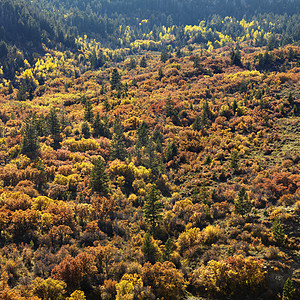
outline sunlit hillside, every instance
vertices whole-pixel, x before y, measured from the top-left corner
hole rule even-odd
[[[0,299],[10,300],[159,299],[276,299],[295,300],[300,291],[299,255],[300,247],[299,217],[300,213],[300,51],[300,6],[299,1],[143,1],[108,1],[2,0],[0,7]]]

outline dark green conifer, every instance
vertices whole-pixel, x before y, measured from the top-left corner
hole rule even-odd
[[[31,101],[34,97],[34,89],[32,85],[32,84],[29,83],[28,86],[27,90],[28,88],[28,99]]]
[[[82,123],[81,128],[81,132],[84,138],[87,139],[91,137],[89,136],[91,136],[89,123],[85,121],[85,122]]]
[[[113,129],[113,133],[111,145],[111,157],[112,159],[116,159],[117,158],[121,160],[125,160],[126,156],[125,141],[122,124],[120,119],[119,116],[117,116],[114,123]]]
[[[47,117],[48,128],[50,132],[51,136],[53,140],[53,145],[54,149],[58,149],[60,146],[61,139],[60,132],[61,134],[60,122],[55,109],[56,108],[52,107]]]
[[[234,149],[231,154],[230,163],[231,171],[232,169],[233,173],[237,173],[239,170],[239,154],[238,150]]]
[[[137,63],[135,59],[134,58],[130,58],[130,61],[128,67],[129,70],[136,69],[137,65]]]
[[[93,49],[92,54],[90,59],[91,65],[92,68],[95,69],[99,67],[98,59],[95,49]]]
[[[114,68],[111,75],[111,79],[110,82],[111,86],[111,90],[119,90],[121,87],[121,77],[117,69],[115,68]]]
[[[298,110],[296,105],[294,103],[293,110],[293,115],[295,116],[297,114]]]
[[[174,140],[172,142],[168,142],[166,150],[166,161],[168,162],[174,158],[177,154],[178,150],[177,151],[177,146]]]
[[[278,245],[283,245],[285,238],[285,236],[281,220],[277,217],[276,217],[273,223],[272,228],[272,233],[275,240]]]
[[[142,148],[137,148],[136,154],[140,156],[141,164],[146,167],[146,168],[151,169],[152,174],[157,177],[160,173],[163,167],[162,168],[162,163],[160,158],[157,154],[156,150],[156,146],[152,138],[150,138],[145,147],[141,149]]]
[[[202,68],[200,63],[200,59],[199,55],[196,55],[194,58],[193,63],[193,67],[198,70],[202,70],[200,69]]]
[[[232,109],[235,114],[238,107],[236,99],[235,98],[232,105]]]
[[[86,99],[85,105],[84,120],[91,123],[93,120],[94,115],[93,113],[91,101],[88,99],[87,101]]]
[[[176,52],[176,56],[177,58],[181,58],[182,57],[182,53],[180,48],[178,48]]]
[[[45,118],[43,115],[40,115],[38,119],[36,121],[36,125],[38,136],[44,137],[42,136],[48,136],[49,134],[49,130],[46,119]]]
[[[200,131],[202,128],[202,124],[201,117],[198,115],[197,115],[195,120],[192,125],[193,130],[198,131]]]
[[[175,248],[173,243],[171,239],[169,237],[165,244],[164,250],[163,252],[164,260],[169,261],[170,261],[171,256],[174,251],[174,247]]]
[[[158,79],[161,80],[164,76],[164,74],[161,66],[158,71]]]
[[[207,125],[208,121],[208,120],[211,116],[211,112],[209,108],[209,105],[207,100],[205,100],[203,104],[203,107],[201,120],[202,126],[203,126]]]
[[[105,166],[102,158],[100,157],[93,163],[94,165],[90,175],[90,186],[94,192],[96,192],[100,194],[101,195],[105,196],[108,194],[109,188],[109,184],[108,186],[109,179],[105,169]]]
[[[137,131],[138,140],[137,141],[137,147],[142,147],[147,145],[149,141],[149,133],[148,124],[144,121],[142,121],[142,122],[138,128]]]
[[[109,137],[110,135],[109,129],[107,123],[107,122],[102,121],[100,117],[99,113],[98,111],[93,121],[92,128],[93,126],[93,135],[96,139],[97,138],[101,136]]]
[[[251,211],[251,202],[248,197],[245,187],[242,187],[239,192],[238,194],[238,198],[236,200],[234,204],[235,206],[235,213],[243,216]]]
[[[28,97],[27,92],[27,86],[25,81],[22,81],[18,91],[17,94],[17,100],[20,101],[26,101],[27,97]]]
[[[162,144],[164,140],[164,136],[163,135],[159,130],[155,129],[153,133],[152,140],[153,138],[153,140],[156,144],[156,151],[158,152],[162,152]]]
[[[147,67],[147,63],[146,58],[147,57],[143,56],[140,62],[140,67],[142,68],[146,68]]]
[[[148,261],[153,264],[156,262],[157,250],[153,241],[153,239],[150,233],[148,231],[144,236],[142,248],[141,249],[145,258],[146,261]]]
[[[9,83],[8,94],[12,94],[13,92],[13,86],[11,80]]]
[[[167,50],[165,49],[164,48],[161,52],[161,61],[164,63],[168,60],[170,56]]]
[[[242,66],[241,57],[241,53],[238,47],[237,46],[235,50],[232,49],[230,59],[231,57],[231,64],[234,65],[238,66]]]
[[[174,107],[174,103],[171,98],[170,96],[166,99],[166,103],[164,107],[164,110],[167,117],[171,117],[176,115],[176,112]]]
[[[63,131],[66,127],[70,125],[70,121],[68,119],[65,113],[64,112],[61,114],[60,123],[61,127],[61,131]]]
[[[152,232],[154,232],[155,228],[158,226],[159,222],[162,218],[162,214],[163,206],[162,202],[159,199],[159,194],[157,190],[154,186],[152,186],[146,197],[143,209],[144,209],[144,216],[145,220],[151,227]]]
[[[30,117],[25,120],[22,133],[23,141],[22,139],[21,149],[21,153],[26,155],[30,158],[35,158],[39,155],[39,151],[40,145],[39,146],[38,136],[36,128],[35,118],[34,117]]]
[[[212,163],[212,159],[210,155],[208,155],[205,160],[204,163],[204,164],[209,165]]]
[[[287,100],[288,100],[289,105],[292,106],[294,105],[294,99],[291,92],[290,92]]]
[[[36,166],[36,170],[37,168],[40,172],[38,179],[37,186],[40,191],[43,187],[44,187],[47,182],[48,178],[44,163],[43,162],[41,158],[40,157]]]

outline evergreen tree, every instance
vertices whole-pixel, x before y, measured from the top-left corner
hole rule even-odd
[[[105,57],[102,50],[100,50],[98,54],[98,67],[100,67],[104,66],[104,65],[106,61],[105,62]]]
[[[93,114],[92,105],[90,100],[86,100],[85,105],[84,120],[91,123],[93,120],[94,115]]]
[[[109,129],[107,123],[108,122],[103,122],[100,117],[99,113],[98,111],[93,121],[92,128],[93,126],[93,136],[96,138],[100,137],[98,136],[110,137],[110,134]]]
[[[119,116],[117,116],[114,123],[113,129],[113,133],[111,145],[111,155],[112,159],[116,159],[117,158],[121,160],[124,160],[126,156],[125,144],[125,140],[124,136],[123,129]]]
[[[12,94],[13,92],[13,86],[11,81],[10,80],[9,85],[8,94]]]
[[[236,173],[238,172],[239,168],[239,154],[238,150],[234,149],[231,154],[230,162],[230,166],[233,172]]]
[[[212,163],[212,159],[210,155],[208,155],[205,160],[204,163],[204,164],[209,165]]]
[[[232,109],[235,114],[236,112],[238,107],[236,99],[235,98],[232,104]]]
[[[17,100],[20,101],[26,101],[27,97],[27,86],[25,81],[22,81],[18,91],[17,94]]]
[[[292,61],[296,56],[297,58],[297,56],[292,47],[289,48],[288,56],[287,56],[289,61]]]
[[[121,77],[117,69],[115,68],[114,68],[111,75],[111,79],[110,82],[111,86],[111,90],[119,90],[121,87]]]
[[[202,126],[203,126],[207,125],[208,121],[208,120],[211,116],[211,112],[209,108],[209,105],[207,100],[205,100],[203,104],[203,107],[201,120]]]
[[[100,116],[98,111],[93,121],[92,128],[93,126],[93,135],[96,139],[97,138],[102,135],[103,129],[103,123],[101,121]]]
[[[289,278],[288,277],[284,285],[283,290],[282,300],[290,300],[294,299],[295,293],[295,288],[294,288],[292,280]]]
[[[197,115],[195,120],[192,125],[193,130],[198,131],[200,131],[202,128],[202,124],[201,117],[198,115]]]
[[[141,249],[144,255],[146,261],[148,261],[153,264],[156,262],[157,250],[153,241],[153,239],[150,233],[148,232],[146,232],[144,236],[142,248]]]
[[[144,209],[144,217],[146,222],[150,224],[152,232],[154,232],[154,231],[162,217],[163,204],[162,203],[159,199],[159,195],[157,189],[153,186],[152,186],[146,197],[143,209]]]
[[[96,160],[95,160],[93,168],[90,175],[90,186],[94,192],[96,192],[100,194],[101,195],[105,196],[108,194],[109,188],[108,184],[109,180],[108,176],[106,172],[104,163],[102,158],[100,157]]]
[[[128,67],[129,70],[136,69],[137,65],[137,63],[135,59],[134,58],[130,58],[130,61]]]
[[[242,66],[241,58],[241,54],[240,51],[238,47],[237,46],[235,50],[232,49],[230,57],[231,59],[231,64],[234,65],[238,66]]]
[[[259,54],[258,59],[259,60],[258,65],[260,69],[265,70],[271,70],[273,66],[274,60],[272,52],[271,51],[271,55],[267,49],[264,54]]]
[[[28,84],[28,99],[31,101],[34,97],[34,89],[32,85],[33,84]]]
[[[48,178],[44,163],[43,162],[41,158],[40,157],[36,166],[36,170],[37,168],[40,172],[40,173],[37,184],[38,189],[41,190],[43,187],[47,182]]]
[[[161,80],[164,76],[164,74],[161,66],[158,71],[158,79]]]
[[[182,57],[182,53],[180,48],[178,48],[176,52],[176,56],[177,58],[181,58]]]
[[[42,136],[47,136],[49,135],[49,131],[46,119],[45,118],[43,115],[40,115],[38,119],[37,118],[36,123],[37,127],[36,125],[38,136],[44,137]]]
[[[174,140],[172,142],[168,142],[166,150],[166,161],[168,162],[174,158],[177,154],[178,150],[177,151],[177,146]]]
[[[60,146],[61,139],[60,132],[61,134],[60,124],[56,111],[54,107],[52,107],[47,117],[48,128],[50,132],[52,138],[54,142],[53,141],[53,145],[54,149],[58,149]]]
[[[92,54],[90,59],[91,65],[91,66],[94,70],[97,66],[97,57],[95,49],[93,49]]]
[[[292,106],[294,105],[294,99],[291,92],[290,92],[287,100],[288,100],[289,105]]]
[[[161,52],[161,58],[160,58],[163,63],[164,63],[168,60],[170,56],[166,49],[163,49]]]
[[[107,98],[105,98],[104,101],[103,105],[106,111],[109,111],[111,109],[111,105]]]
[[[164,110],[167,117],[169,117],[176,116],[176,112],[174,107],[174,103],[171,98],[170,96],[169,96],[166,101],[166,103],[164,107]]]
[[[126,81],[123,85],[124,91],[124,96],[127,97],[128,97],[128,84]]]
[[[103,54],[103,52],[101,49],[98,53],[98,55],[95,50],[96,49],[94,49],[91,56],[90,60],[91,64],[91,66],[93,69],[97,69],[101,67],[105,64],[105,58]]]
[[[147,67],[147,63],[146,58],[147,57],[143,56],[140,62],[140,67],[142,68],[146,68]]]
[[[70,125],[70,122],[67,117],[65,113],[63,112],[61,115],[60,123],[61,127],[61,131],[65,129],[66,127]]]
[[[103,136],[109,138],[111,138],[111,135],[109,127],[109,118],[107,114],[105,114],[102,121],[103,125]]]
[[[149,140],[149,132],[148,125],[144,120],[138,128],[137,131],[138,140],[137,141],[137,147],[139,148],[148,144]]]
[[[7,44],[2,39],[0,42],[0,59],[2,59],[6,57],[9,51],[8,48]]]
[[[153,133],[152,140],[153,138],[153,140],[156,144],[156,151],[158,152],[162,152],[162,144],[164,140],[164,136],[163,135],[159,130],[155,129]]]
[[[34,117],[30,117],[25,120],[25,121],[22,134],[23,140],[22,139],[21,149],[21,153],[26,155],[30,158],[36,158],[39,154],[39,150],[40,146],[39,145],[38,136],[36,128],[35,118]]]
[[[86,139],[90,138],[91,134],[90,131],[90,127],[88,123],[89,122],[83,122],[81,126],[81,132],[84,138]]]
[[[150,138],[145,150],[146,154],[147,161],[144,163],[145,167],[150,168],[152,172],[155,176],[157,176],[159,175],[162,168],[161,164],[162,165],[160,160],[155,151],[155,145],[152,138]]]
[[[293,110],[293,115],[295,116],[297,114],[298,110],[296,105],[294,103]]]
[[[236,200],[234,204],[235,206],[235,213],[242,215],[242,216],[250,212],[251,210],[251,202],[248,198],[248,196],[246,192],[245,187],[242,187],[239,192],[238,194],[238,198]]]
[[[202,70],[200,69],[202,68],[200,63],[200,59],[199,55],[197,55],[194,57],[193,66],[194,68],[198,70]]]
[[[170,261],[171,256],[174,251],[174,245],[171,239],[169,237],[167,241],[166,241],[163,253],[164,257],[164,260],[169,261]]]
[[[285,235],[283,229],[282,223],[280,219],[277,217],[276,217],[273,223],[272,228],[272,233],[275,240],[278,245],[283,245],[285,239]]]

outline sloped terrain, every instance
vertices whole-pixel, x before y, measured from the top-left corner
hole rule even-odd
[[[238,42],[233,48],[233,34],[226,36],[220,30],[212,36],[212,23],[184,27],[186,42],[178,46],[181,39],[175,34],[178,27],[159,27],[156,40],[140,28],[141,39],[121,26],[119,47],[107,47],[87,36],[76,37],[76,48],[43,46],[43,51],[28,61],[20,53],[20,64],[11,74],[12,78],[1,72],[0,105],[0,299],[7,299],[230,299],[296,299],[299,290],[300,210],[299,140],[300,104],[300,49],[296,41],[285,46],[283,30],[275,36],[265,33],[259,22],[225,18],[222,22],[232,28],[238,24],[244,29],[235,37]],[[265,28],[275,27],[268,21]],[[209,38],[202,43],[200,36]]]

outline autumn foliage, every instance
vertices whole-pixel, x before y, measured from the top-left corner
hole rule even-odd
[[[299,69],[300,49],[296,41],[287,40],[280,26],[286,22],[283,17],[250,20],[216,17],[209,22],[204,21],[197,25],[174,26],[168,16],[169,26],[148,27],[151,20],[138,20],[138,27],[118,26],[116,36],[112,32],[107,38],[108,46],[88,36],[77,36],[75,48],[60,45],[53,50],[47,42],[42,53],[32,53],[31,60],[26,60],[21,52],[10,53],[16,57],[14,79],[7,76],[7,66],[0,72],[0,299],[67,299],[71,300],[98,299],[182,299],[193,296],[208,299],[236,299],[246,295],[274,299],[299,292],[299,250],[300,178],[299,133],[300,117]],[[114,25],[105,19],[107,30]],[[73,14],[65,14],[65,19],[74,18]]]

